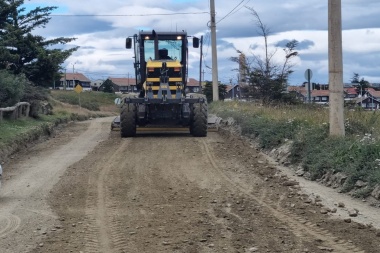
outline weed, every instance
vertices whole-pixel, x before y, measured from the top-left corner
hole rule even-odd
[[[255,138],[263,149],[270,149],[281,145],[287,140],[292,140],[290,162],[302,165],[305,171],[309,172],[312,180],[320,179],[328,172],[341,172],[348,176],[342,190],[348,192],[354,190],[356,181],[361,180],[368,182],[370,188],[380,183],[380,131],[378,127],[380,120],[380,115],[378,111],[371,112],[360,110],[351,110],[345,111],[345,119],[346,137],[333,137],[329,135],[328,109],[316,105],[274,106],[263,106],[259,104],[234,102],[214,102],[210,104],[210,112],[214,113],[223,118],[232,117],[241,128],[244,135]],[[354,192],[358,196],[367,196],[369,189]]]

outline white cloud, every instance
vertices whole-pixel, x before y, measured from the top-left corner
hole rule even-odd
[[[77,62],[74,66],[86,73],[99,73],[105,75],[133,73],[132,51],[124,48],[125,38],[136,33],[141,29],[170,30],[186,30],[189,35],[205,36],[204,52],[206,56],[204,64],[205,78],[211,80],[211,70],[205,66],[211,67],[211,52],[208,28],[209,14],[200,12],[209,12],[209,1],[184,1],[164,0],[155,2],[150,0],[121,0],[105,1],[95,0],[90,2],[73,0],[39,0],[32,3],[61,6],[63,13],[74,14],[112,15],[108,16],[76,17],[53,17],[46,29],[37,30],[45,37],[56,37],[61,36],[78,38],[73,44],[81,46],[80,50],[71,57],[66,64]],[[226,82],[236,74],[233,70],[238,66],[228,59],[237,55],[236,48],[250,55],[252,51],[249,46],[256,45],[255,53],[263,54],[263,40],[257,33],[253,17],[244,5],[255,8],[263,22],[273,33],[269,40],[272,51],[277,42],[295,39],[300,42],[308,40],[310,46],[299,48],[299,58],[294,59],[295,67],[291,82],[296,84],[304,81],[304,71],[308,68],[313,69],[315,81],[324,83],[328,81],[327,1],[313,0],[296,0],[288,1],[268,0],[259,2],[246,0],[240,6],[241,0],[216,0],[218,51],[219,80]],[[380,5],[379,0],[342,0],[344,81],[348,82],[354,72],[359,74],[370,82],[380,82],[379,46],[380,36],[380,22],[378,16]],[[190,48],[189,57],[189,65],[190,77],[199,78],[199,51]],[[149,15],[161,14],[187,13],[202,13],[187,15]],[[276,59],[281,62],[282,54],[281,48],[276,55]]]

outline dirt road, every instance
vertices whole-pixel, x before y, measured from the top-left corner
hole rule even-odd
[[[18,154],[5,166],[3,187],[0,193],[0,252],[209,252],[380,252],[380,234],[372,225],[354,223],[356,218],[342,215],[347,208],[339,207],[334,210],[322,204],[323,196],[317,198],[318,192],[314,192],[313,197],[304,193],[299,186],[249,144],[243,140],[225,133],[209,133],[208,138],[195,138],[185,134],[163,135],[143,135],[133,138],[121,139],[119,132],[109,132],[111,119],[107,118],[71,125],[52,139],[37,145],[26,153]],[[333,219],[335,211],[341,215],[341,219]]]

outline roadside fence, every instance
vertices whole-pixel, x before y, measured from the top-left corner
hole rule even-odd
[[[10,118],[14,120],[19,118],[22,117],[27,117],[29,116],[30,108],[30,104],[27,102],[20,102],[16,104],[16,105],[12,107],[0,108],[0,122],[2,121],[5,113],[10,113]]]

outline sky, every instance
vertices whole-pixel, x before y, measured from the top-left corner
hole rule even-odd
[[[134,77],[133,60],[133,50],[125,49],[125,39],[143,30],[148,31],[186,31],[188,35],[199,37],[203,36],[203,47],[202,78],[207,81],[212,79],[211,39],[209,26],[210,16],[210,1],[204,0],[111,0],[107,1],[101,0],[82,1],[74,0],[25,0],[25,6],[28,10],[40,6],[57,6],[45,28],[38,29],[33,32],[46,38],[65,37],[77,38],[66,47],[80,46],[79,50],[72,55],[62,66],[68,72],[81,72],[91,79],[105,79],[109,77]],[[300,43],[296,49],[299,55],[291,61],[294,71],[289,80],[289,85],[299,85],[306,81],[304,72],[308,69],[312,70],[312,82],[324,84],[328,82],[328,1],[314,0],[215,0],[217,38],[218,80],[224,83],[237,83],[237,64],[229,59],[238,56],[238,50],[244,53],[248,59],[264,54],[264,38],[259,34],[253,15],[248,8],[254,8],[264,25],[270,30],[269,49],[275,63],[281,65],[284,60],[283,46],[288,41],[295,39]],[[343,81],[349,83],[355,73],[371,83],[380,83],[380,0],[342,0],[343,70]],[[199,80],[200,49],[189,48],[189,77]]]

